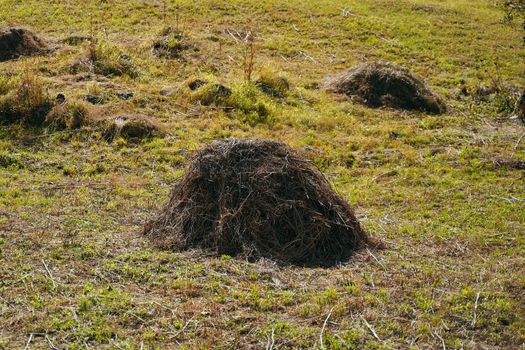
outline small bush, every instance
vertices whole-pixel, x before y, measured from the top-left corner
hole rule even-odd
[[[480,85],[476,87],[473,96],[474,101],[480,104],[487,104],[497,113],[514,113],[520,96],[518,90],[506,83],[497,73],[491,80],[488,85]]]
[[[504,0],[503,5],[505,11],[505,15],[504,20],[508,23],[513,23],[515,20],[521,22],[521,26],[525,31],[525,0]],[[525,42],[525,32],[522,40]]]

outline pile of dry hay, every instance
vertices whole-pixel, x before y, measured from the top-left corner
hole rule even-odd
[[[0,28],[0,62],[5,61],[23,56],[31,56],[46,53],[52,50],[52,47],[49,42],[39,37],[34,33],[29,30],[22,28]]]
[[[360,102],[371,107],[389,106],[390,107],[411,110],[423,110],[430,113],[439,114],[446,111],[446,106],[441,99],[430,90],[425,84],[422,79],[403,67],[384,62],[375,62],[362,64],[347,71],[339,75],[328,79],[325,85],[325,89],[338,93],[344,94],[352,98],[356,98]]]
[[[348,203],[332,190],[326,179],[309,161],[287,146],[279,142],[263,140],[241,140],[229,139],[212,143],[197,153],[185,175],[172,191],[170,200],[158,217],[145,224],[144,234],[161,247],[179,250],[201,248],[218,254],[239,255],[252,259],[265,257],[288,263],[326,266],[348,259],[355,250],[370,243],[369,237],[360,225]]]

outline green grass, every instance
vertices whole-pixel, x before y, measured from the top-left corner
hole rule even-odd
[[[503,13],[489,0],[381,1],[178,1],[185,40],[199,50],[183,51],[184,60],[158,59],[151,53],[151,44],[164,26],[161,2],[125,1],[52,2],[0,0],[0,25],[22,24],[52,38],[89,34],[92,18],[106,63],[132,62],[119,75],[107,69],[81,79],[71,67],[86,53],[86,44],[62,48],[50,56],[0,63],[0,99],[11,89],[10,80],[23,73],[28,61],[52,98],[62,91],[73,104],[87,94],[101,94],[105,103],[91,111],[93,118],[123,114],[145,114],[165,123],[169,136],[136,144],[121,139],[108,145],[97,125],[57,131],[20,125],[0,126],[0,349],[37,348],[58,347],[72,349],[260,348],[393,349],[464,349],[488,348],[517,349],[525,348],[525,174],[509,166],[497,166],[494,159],[525,160],[525,141],[517,143],[525,128],[510,121],[504,95],[482,100],[469,96],[459,98],[455,90],[463,84],[471,91],[499,77],[507,86],[522,88],[525,53],[520,29],[502,24]],[[386,250],[362,251],[347,265],[328,269],[284,267],[265,261],[250,263],[234,258],[204,256],[196,252],[176,253],[155,250],[139,233],[143,223],[161,207],[174,183],[181,177],[192,153],[214,138],[252,137],[277,139],[304,150],[334,186],[352,204],[366,229],[386,242]],[[367,59],[387,59],[418,72],[451,107],[445,116],[363,107],[315,88],[326,77]],[[241,32],[251,28],[258,34],[254,79],[264,75],[286,76],[293,88],[281,97],[270,96],[243,82],[242,57],[244,48],[225,30]],[[233,89],[227,111],[219,106],[203,106],[180,90],[185,80],[198,76],[208,76]],[[133,91],[133,99],[124,100],[117,97],[120,91]],[[171,5],[168,20],[172,26],[176,13]]]

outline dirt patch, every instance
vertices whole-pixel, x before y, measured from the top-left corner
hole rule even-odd
[[[105,139],[110,142],[120,137],[133,142],[137,142],[141,140],[156,137],[161,137],[165,135],[165,132],[160,124],[147,117],[139,115],[133,116],[120,116],[111,120],[104,134]]]
[[[446,106],[443,101],[426,86],[422,79],[403,67],[384,62],[374,62],[360,65],[349,70],[337,76],[328,79],[325,85],[326,90],[344,94],[368,106],[376,108],[383,106],[387,106],[400,109],[413,110],[422,110],[436,114],[444,113],[446,110]]]
[[[332,190],[324,176],[304,157],[282,143],[264,140],[241,140],[229,139],[212,143],[197,153],[181,181],[174,188],[168,203],[158,216],[145,224],[144,233],[159,247],[177,250],[200,248],[219,254],[238,255],[253,259],[265,257],[288,263],[304,265],[331,265],[349,258],[355,250],[370,243],[369,237],[360,225],[352,209],[344,199]]]
[[[5,61],[18,58],[24,56],[32,56],[47,53],[53,50],[53,46],[46,40],[38,36],[31,31],[23,28],[10,28],[2,27],[0,30],[0,61]]]

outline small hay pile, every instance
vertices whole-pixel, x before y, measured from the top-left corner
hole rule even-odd
[[[337,76],[328,79],[325,85],[326,90],[347,95],[368,106],[376,108],[383,106],[409,110],[423,110],[430,113],[439,114],[446,111],[446,106],[441,99],[430,90],[425,84],[422,79],[403,67],[384,62],[374,62],[359,65]]]
[[[145,224],[144,234],[160,247],[178,250],[201,248],[218,254],[239,255],[252,259],[263,257],[274,259],[282,262],[304,265],[331,265],[349,258],[356,249],[367,245],[370,241],[347,202],[332,190],[326,179],[311,163],[289,147],[279,142],[263,140],[241,140],[229,139],[212,143],[197,153],[185,175],[172,191],[169,202],[157,217]]]
[[[31,31],[23,28],[4,28],[0,28],[0,62],[9,60],[24,56],[32,56],[46,53],[52,50],[50,43],[41,38]]]

